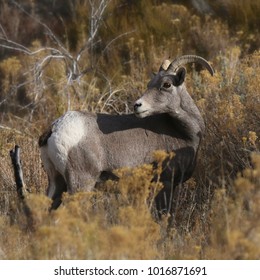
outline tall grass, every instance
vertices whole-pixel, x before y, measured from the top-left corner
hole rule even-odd
[[[31,70],[40,57],[29,57],[13,52],[3,52],[0,66],[0,259],[260,259],[260,158],[259,153],[260,117],[260,62],[259,41],[244,36],[251,33],[257,20],[253,8],[257,1],[246,2],[226,1],[216,8],[211,1],[207,1],[215,11],[216,15],[204,17],[181,5],[163,4],[158,1],[138,1],[130,6],[120,5],[125,1],[113,1],[106,14],[94,55],[95,69],[83,76],[81,80],[68,84],[64,61],[52,61],[43,71],[40,83],[35,80]],[[145,89],[151,71],[157,71],[163,59],[191,52],[202,55],[211,61],[216,70],[214,77],[203,71],[189,67],[186,82],[187,88],[203,114],[207,129],[200,148],[197,167],[193,177],[184,184],[176,189],[173,216],[157,220],[153,210],[153,196],[161,187],[159,183],[150,184],[154,170],[148,165],[117,171],[120,179],[117,183],[109,181],[92,192],[64,195],[62,207],[52,213],[48,212],[51,201],[44,195],[47,184],[47,177],[41,165],[37,140],[43,129],[54,119],[69,109],[117,113],[127,113],[131,111],[131,104]],[[20,145],[24,175],[28,191],[27,202],[32,212],[32,221],[28,220],[17,198],[9,155],[9,151],[15,143]],[[87,36],[87,10],[76,5],[74,22],[66,18],[67,35],[63,42],[71,42],[70,51],[75,53]],[[246,14],[247,22],[237,15],[234,26],[216,14],[224,5],[228,14]],[[28,47],[37,49],[45,44],[40,37],[29,40]],[[11,10],[6,5],[1,11],[1,20],[5,23]],[[116,36],[134,30],[135,31],[112,42],[104,52],[100,51]],[[85,53],[85,60],[89,61],[89,53]],[[28,226],[33,222],[33,230]],[[118,17],[109,17],[114,13]],[[73,42],[71,37],[74,32]]]

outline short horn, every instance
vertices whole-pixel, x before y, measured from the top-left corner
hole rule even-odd
[[[205,67],[213,77],[214,71],[214,70],[207,60],[199,56],[193,55],[185,55],[175,59],[169,66],[167,70],[168,72],[169,70],[175,72],[181,66],[190,63],[198,63]]]
[[[169,60],[164,60],[161,66],[160,67],[159,72],[164,70],[165,71],[166,71],[171,63]]]

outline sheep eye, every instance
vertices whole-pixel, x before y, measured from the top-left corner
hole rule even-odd
[[[166,82],[164,83],[163,84],[163,88],[170,88],[171,86],[171,84],[167,82]]]

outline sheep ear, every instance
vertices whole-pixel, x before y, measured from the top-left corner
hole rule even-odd
[[[179,86],[184,82],[186,74],[186,69],[184,67],[180,67],[177,71],[175,77],[174,85],[177,86]]]

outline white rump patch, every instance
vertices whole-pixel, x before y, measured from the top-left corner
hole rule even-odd
[[[79,143],[86,134],[87,129],[84,116],[82,113],[75,111],[69,111],[53,123],[52,132],[51,136],[48,140],[48,154],[57,170],[59,172],[65,176],[65,170],[67,162],[68,153],[70,149]]]

